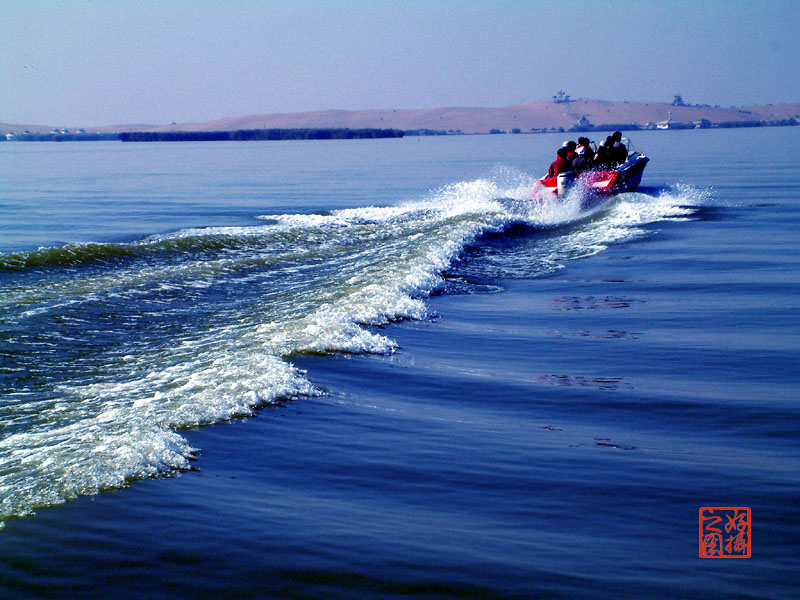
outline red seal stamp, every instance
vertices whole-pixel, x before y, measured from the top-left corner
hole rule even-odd
[[[699,512],[699,557],[704,558],[749,558],[751,554],[751,511],[749,507],[700,507]]]

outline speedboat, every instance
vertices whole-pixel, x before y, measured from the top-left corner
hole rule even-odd
[[[550,178],[544,177],[537,181],[532,198],[546,198],[552,196],[562,196],[572,189],[578,188],[589,195],[597,197],[606,197],[625,192],[634,191],[640,184],[645,166],[649,163],[649,158],[638,152],[631,152],[628,156],[626,162],[611,170],[594,170],[565,172]]]

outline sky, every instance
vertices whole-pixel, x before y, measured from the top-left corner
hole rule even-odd
[[[454,106],[497,107],[550,99],[560,88],[574,98],[671,102],[677,93],[688,103],[735,106],[800,102],[800,0],[676,0],[596,1],[361,0],[339,1],[309,0],[0,0],[0,122],[70,127],[199,122],[243,115],[336,109],[419,108]]]

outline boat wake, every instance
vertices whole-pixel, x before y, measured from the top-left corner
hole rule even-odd
[[[262,226],[189,229],[127,243],[77,245],[0,255],[0,343],[4,391],[0,406],[0,519],[32,513],[36,508],[126,485],[132,480],[164,475],[188,468],[195,452],[180,430],[247,415],[259,406],[321,392],[291,364],[291,357],[306,353],[391,353],[397,345],[378,326],[400,319],[425,319],[429,314],[426,297],[445,288],[443,275],[456,270],[470,279],[541,276],[561,267],[564,261],[589,256],[612,244],[646,235],[646,226],[663,220],[689,218],[703,194],[688,187],[665,190],[657,196],[627,193],[592,211],[581,211],[579,197],[550,205],[530,203],[531,177],[503,170],[493,178],[455,183],[403,205],[338,210],[322,214],[265,215]],[[531,241],[518,252],[493,252],[491,239],[522,229]]]

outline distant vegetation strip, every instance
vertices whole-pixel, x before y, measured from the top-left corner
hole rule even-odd
[[[53,141],[57,142],[82,141],[163,142],[178,141],[238,141],[261,140],[316,140],[390,138],[401,138],[405,136],[434,136],[461,135],[465,133],[460,129],[439,130],[425,128],[413,129],[346,128],[284,128],[219,131],[148,131],[113,133],[61,132],[41,133],[24,132],[19,134],[10,133],[0,137],[0,141]],[[789,126],[800,126],[799,118],[794,117],[787,119],[713,122],[705,118],[691,123],[670,122],[663,127],[653,124],[643,125],[635,123],[608,123],[594,125],[585,120],[570,127],[534,127],[526,131],[519,128],[508,130],[493,128],[489,130],[488,134],[505,134],[571,132],[596,132],[624,130],[734,128]],[[485,132],[474,132],[479,135]]]
[[[241,141],[264,140],[314,140],[388,138],[396,138],[403,137],[404,131],[396,129],[374,129],[368,128],[358,129],[336,128],[306,128],[288,129],[268,129],[225,131],[169,132],[125,132],[119,134],[119,139],[124,142],[196,141]]]

